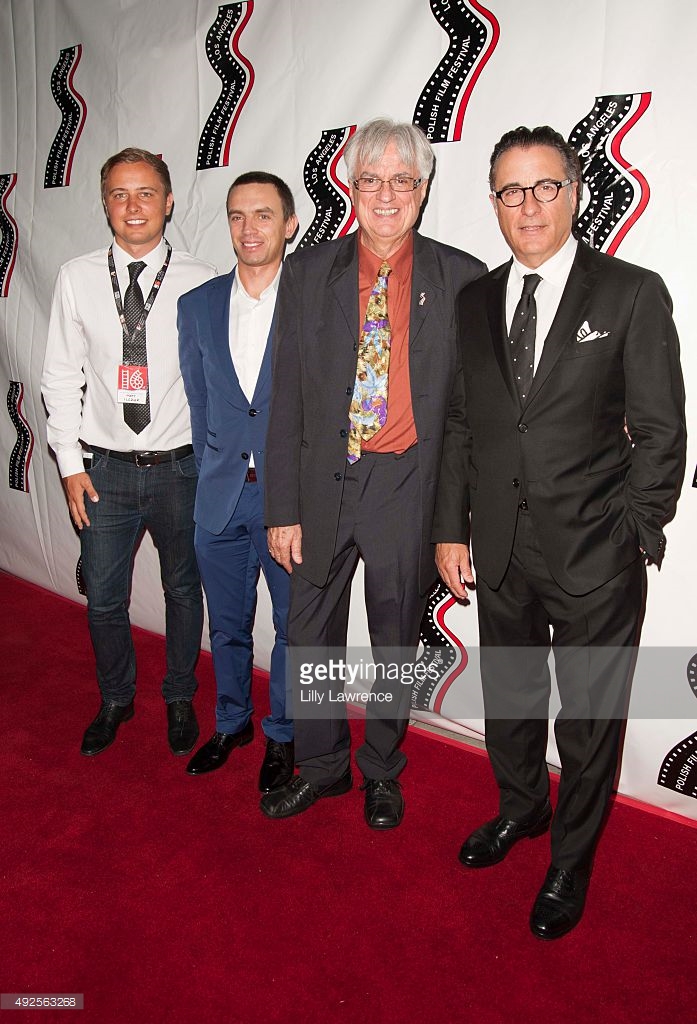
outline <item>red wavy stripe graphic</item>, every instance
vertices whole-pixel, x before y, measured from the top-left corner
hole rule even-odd
[[[7,190],[2,197],[1,201],[3,210],[14,230],[14,242],[11,260],[6,273],[0,297],[5,298],[8,296],[10,283],[16,261],[18,246],[18,232],[17,223],[10,213],[7,207],[7,201],[17,182],[17,174],[13,173],[10,177],[10,184]]]
[[[454,682],[465,669],[468,663],[468,657],[466,649],[457,636],[445,625],[445,613],[456,603],[454,597],[450,597],[439,606],[436,616],[436,622],[441,630],[461,652],[461,662],[451,675],[438,691],[433,708],[434,713],[440,714],[445,696]]]
[[[85,100],[75,88],[73,78],[80,61],[82,54],[82,44],[77,44],[76,49],[76,58],[71,68],[68,78],[68,87],[71,94],[81,108],[81,115],[77,130],[70,148],[66,169],[65,184],[66,186],[70,185],[72,164],[79,140],[83,130],[87,115],[87,106]]]
[[[468,102],[481,72],[493,53],[500,36],[500,27],[495,15],[475,0],[468,0],[470,6],[480,14],[489,22],[492,30],[492,39],[487,49],[484,53],[480,61],[472,71],[459,105],[456,117],[453,141],[461,141],[462,127]]]
[[[254,0],[247,0],[247,8],[244,16],[236,29],[231,42],[231,50],[240,63],[247,69],[248,75],[247,86],[241,97],[226,136],[223,157],[223,165],[227,166],[229,162],[229,155],[232,139],[237,122],[254,84],[255,75],[253,66],[243,55],[239,49],[239,39],[254,10]]]
[[[349,126],[349,131],[343,144],[337,151],[330,164],[329,173],[330,180],[343,192],[350,198],[350,188],[339,178],[337,169],[340,158],[349,139],[356,130],[357,125]],[[355,220],[355,214],[351,202],[349,206],[350,214],[345,226],[339,232],[338,238],[348,233],[352,226]]]
[[[612,155],[616,162],[628,172],[626,173],[637,181],[641,190],[640,199],[636,209],[621,227],[607,249],[608,255],[614,255],[625,236],[643,213],[647,206],[650,198],[650,188],[647,180],[640,171],[630,165],[621,155],[620,148],[623,138],[644,114],[650,104],[652,94],[649,92],[641,93],[639,105],[633,116],[624,123],[613,138],[610,149]]]

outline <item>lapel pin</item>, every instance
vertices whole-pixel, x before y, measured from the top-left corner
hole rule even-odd
[[[419,305],[422,306],[425,304],[426,298],[425,293],[421,292],[419,296]]]

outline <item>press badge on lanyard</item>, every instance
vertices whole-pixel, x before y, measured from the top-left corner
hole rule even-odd
[[[148,391],[148,366],[127,365],[121,364],[118,368],[117,402],[121,404],[146,404]]]
[[[172,252],[172,246],[165,240],[167,250],[165,260],[157,274],[147,299],[144,304],[143,315],[131,334],[126,323],[118,279],[113,256],[113,245],[108,249],[108,264],[116,308],[122,328],[124,345],[128,343],[144,330],[147,317],[154,303],[168,268]],[[122,404],[146,404],[148,396],[148,366],[122,363],[118,367],[117,392],[117,403]]]

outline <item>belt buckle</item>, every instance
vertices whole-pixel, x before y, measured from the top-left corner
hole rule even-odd
[[[146,452],[134,452],[134,459],[135,463],[138,468],[146,468],[153,464],[152,458],[157,454],[153,452]],[[149,461],[141,463],[139,459],[149,457]]]

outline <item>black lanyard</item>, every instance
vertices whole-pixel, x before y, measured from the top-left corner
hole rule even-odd
[[[167,251],[164,263],[157,274],[144,306],[144,313],[130,336],[127,328],[117,274],[113,256],[113,245],[108,248],[108,265],[115,303],[123,333],[124,341],[128,342],[137,336],[144,328],[148,314],[154,303],[168,268],[172,252],[172,246],[165,240]]]

